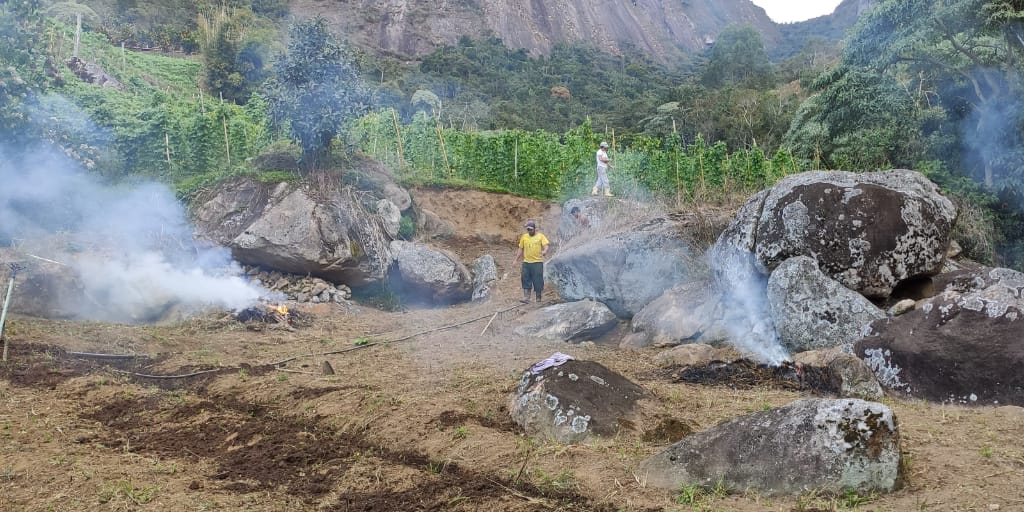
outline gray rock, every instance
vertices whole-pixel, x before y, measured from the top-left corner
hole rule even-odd
[[[382,199],[376,202],[376,210],[382,222],[385,231],[390,238],[394,239],[398,237],[401,218],[401,210],[393,203],[387,199]]]
[[[695,281],[674,286],[642,308],[632,319],[631,329],[636,336],[630,336],[630,347],[637,348],[652,346],[663,347],[691,343],[717,344],[729,338],[729,333],[722,325],[725,315],[721,294],[707,281]]]
[[[642,463],[639,475],[649,485],[674,490],[683,485],[724,486],[737,492],[752,491],[766,496],[799,494],[808,490],[841,493],[850,488],[859,492],[889,492],[895,489],[900,476],[900,445],[896,419],[891,409],[883,404],[853,399],[802,399],[778,409],[753,413],[725,422],[705,431],[691,435]]]
[[[492,255],[486,254],[474,260],[471,269],[473,288],[471,300],[475,302],[490,300],[492,292],[492,285],[497,281],[498,277],[496,263]]]
[[[884,395],[882,388],[872,371],[865,362],[848,352],[853,347],[846,346],[823,350],[816,350],[798,353],[793,355],[792,360],[807,365],[826,368],[839,380],[838,384],[839,392],[842,397],[852,397],[867,400],[880,400]]]
[[[418,243],[401,241],[392,241],[390,250],[394,258],[394,266],[390,277],[393,287],[408,299],[425,301],[435,305],[443,305],[467,300],[471,298],[473,287],[472,278],[468,270],[460,263],[456,257],[446,251]]]
[[[843,286],[820,271],[817,262],[810,257],[799,256],[788,259],[777,267],[768,279],[767,296],[773,322],[782,345],[790,352],[796,352],[851,344],[861,339],[864,326],[875,320],[886,317],[882,311],[861,295]]]
[[[428,238],[447,238],[455,235],[455,229],[453,224],[440,218],[436,213],[426,209],[421,209],[417,218],[417,228],[419,233]]]
[[[545,279],[559,291],[562,298],[568,301],[590,299],[605,303],[617,316],[630,318],[667,289],[680,282],[692,279],[705,271],[705,266],[697,257],[676,223],[664,218],[657,218],[634,226],[631,230],[596,239],[560,252],[545,265]]]
[[[332,282],[359,286],[381,281],[386,277],[391,260],[387,234],[380,229],[381,222],[378,216],[352,200],[352,196],[341,191],[325,192],[315,197],[305,190],[282,183],[272,188],[251,180],[240,180],[224,187],[194,210],[197,229],[201,236],[230,249],[235,259],[241,263],[282,270],[289,273],[318,276]]]
[[[602,303],[589,300],[583,300],[547,306],[530,312],[521,318],[514,329],[515,333],[524,336],[530,336],[559,341],[584,341],[598,338],[615,327],[618,321],[616,315]]]

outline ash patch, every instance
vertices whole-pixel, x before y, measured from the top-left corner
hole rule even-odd
[[[760,387],[790,390],[807,390],[829,395],[840,395],[841,378],[829,368],[803,365],[801,372],[796,365],[786,364],[776,366],[760,364],[748,359],[739,359],[731,362],[715,360],[702,365],[692,365],[670,367],[661,371],[662,375],[674,381],[698,384],[724,386],[734,389],[752,389]]]
[[[474,423],[484,427],[506,432],[517,432],[521,430],[504,411],[497,411],[493,414],[488,416],[477,414],[473,414],[457,411],[449,410],[441,413],[433,422],[437,424],[440,428],[448,428],[462,426],[468,423]]]

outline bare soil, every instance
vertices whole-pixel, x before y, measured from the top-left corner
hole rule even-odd
[[[887,398],[899,418],[907,480],[899,491],[886,496],[827,496],[810,491],[798,497],[766,499],[750,492],[700,497],[692,503],[681,503],[676,493],[650,488],[636,469],[641,461],[669,445],[669,440],[748,412],[784,405],[810,392],[762,380],[733,386],[727,377],[711,385],[690,382],[653,362],[654,351],[634,352],[617,349],[621,330],[596,343],[568,345],[515,336],[510,329],[521,315],[539,304],[519,305],[518,270],[507,268],[524,216],[542,219],[541,230],[554,229],[558,206],[482,193],[418,191],[413,197],[456,225],[460,235],[438,243],[466,260],[490,252],[499,263],[498,295],[488,303],[388,312],[361,305],[298,307],[301,320],[290,330],[275,324],[243,323],[220,311],[174,325],[131,326],[47,320],[17,316],[8,319],[9,363],[0,366],[0,511],[88,510],[415,511],[647,511],[670,510],[745,511],[802,511],[852,509],[879,511],[1024,511],[1024,415],[1019,408],[969,407]],[[663,420],[582,445],[564,446],[528,438],[510,421],[506,403],[522,371],[557,350],[602,364],[649,390]],[[106,359],[95,354],[133,356]]]

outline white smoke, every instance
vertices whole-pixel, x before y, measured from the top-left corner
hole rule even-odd
[[[80,317],[109,321],[148,322],[162,318],[171,309],[184,314],[210,307],[240,310],[252,305],[270,292],[243,280],[240,268],[226,249],[201,245],[195,240],[183,206],[166,186],[152,182],[112,186],[104,184],[70,159],[44,150],[22,152],[15,158],[12,151],[0,147],[0,247],[11,246],[21,253],[62,263],[72,268],[82,288],[81,307],[75,308]]]
[[[789,354],[782,346],[776,332],[767,299],[767,279],[756,270],[752,253],[738,249],[720,241],[714,245],[708,253],[710,264],[714,270],[716,284],[722,293],[726,311],[723,325],[730,335],[732,344],[740,351],[763,363],[777,365],[789,359]]]

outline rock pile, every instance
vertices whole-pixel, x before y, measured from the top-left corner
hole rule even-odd
[[[335,303],[344,304],[353,296],[350,288],[343,284],[334,284],[321,278],[284,273],[279,271],[269,271],[260,267],[248,267],[244,267],[246,277],[255,283],[263,286],[272,291],[285,294],[289,300],[293,300],[301,303]]]

